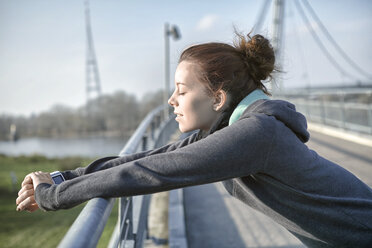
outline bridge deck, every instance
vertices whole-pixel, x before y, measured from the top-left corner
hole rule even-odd
[[[228,194],[220,183],[192,187],[184,189],[184,194],[185,214],[188,244],[190,248],[197,247],[267,247],[304,247],[296,238],[282,227],[272,221],[260,213],[248,207]],[[342,165],[352,172],[370,186],[372,186],[372,148],[364,146],[314,132],[311,132],[311,139],[308,144],[309,147],[328,159]]]

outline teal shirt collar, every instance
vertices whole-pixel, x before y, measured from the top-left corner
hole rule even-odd
[[[234,110],[229,120],[229,125],[237,121],[246,109],[247,107],[256,101],[262,99],[269,99],[269,97],[260,89],[256,89],[246,96],[238,105]]]

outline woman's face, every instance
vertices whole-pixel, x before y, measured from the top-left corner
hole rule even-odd
[[[198,129],[204,130],[208,130],[216,119],[219,114],[214,108],[215,98],[207,93],[207,89],[201,81],[197,78],[198,69],[196,64],[188,61],[182,61],[177,67],[175,75],[175,90],[170,98],[168,102],[174,109],[174,113],[177,115],[176,120],[179,124],[179,128],[181,132],[186,132]]]

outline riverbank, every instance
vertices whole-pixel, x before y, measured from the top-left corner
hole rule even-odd
[[[57,157],[76,156],[88,157],[93,158],[107,156],[113,156],[118,154],[124,146],[128,139],[116,138],[95,137],[85,138],[45,138],[35,137],[33,138],[29,138],[21,139],[15,142],[6,141],[8,142],[0,141],[0,154],[4,154],[12,156],[39,154],[51,158]]]
[[[8,134],[9,135],[1,134],[0,135],[0,141],[4,142],[9,141],[16,141],[24,139],[36,138],[47,139],[90,139],[101,138],[110,139],[108,138],[121,139],[128,140],[134,132],[136,130],[132,130],[130,131],[125,132],[115,131],[106,131],[86,132],[82,132],[78,134],[74,133],[69,133],[61,134],[55,133],[48,135],[40,135],[38,136],[34,134],[26,134],[20,135],[15,139],[12,138],[12,135]]]
[[[53,159],[38,155],[26,156],[7,156],[0,153],[0,241],[1,247],[56,247],[80,212],[84,204],[68,210],[62,210],[54,212],[44,212],[39,210],[33,213],[23,212],[17,212],[15,201],[22,181],[25,175],[33,171],[50,171],[70,169],[86,165],[91,162],[91,158],[77,157],[53,158]],[[108,223],[98,247],[106,247],[108,243],[115,224],[117,219],[117,207],[114,207],[113,212],[110,217]]]

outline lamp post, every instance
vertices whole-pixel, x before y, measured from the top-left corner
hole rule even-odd
[[[282,63],[281,55],[283,50],[283,45],[284,45],[283,41],[284,19],[284,15],[285,1],[283,0],[275,0],[274,3],[273,9],[273,13],[272,38],[272,44],[274,49],[275,57],[277,63],[281,68],[279,69],[282,69]],[[271,85],[271,89],[274,95],[281,92],[283,89],[282,81],[279,77],[278,80],[278,84],[277,88],[272,82]]]
[[[177,26],[173,25],[171,26],[167,23],[166,22],[164,27],[165,49],[165,83],[164,96],[163,94],[165,104],[167,104],[168,98],[169,98],[170,84],[170,60],[169,49],[170,51],[169,44],[169,37],[172,36],[174,41],[175,40],[179,40],[181,37],[181,35]],[[169,108],[166,107],[164,110],[164,118],[167,119],[169,115]]]

